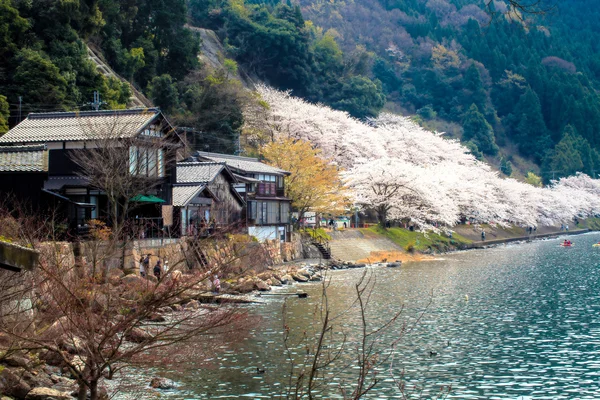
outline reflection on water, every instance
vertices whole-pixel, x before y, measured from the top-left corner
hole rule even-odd
[[[391,375],[398,377],[403,370],[407,384],[426,388],[424,398],[430,398],[444,385],[453,385],[450,398],[471,399],[554,399],[565,398],[591,399],[600,397],[600,248],[591,248],[600,235],[591,234],[574,237],[575,248],[561,248],[555,239],[445,255],[443,259],[405,265],[400,269],[376,267],[376,288],[368,311],[371,327],[383,322],[404,305],[403,322],[412,322],[424,311],[423,319],[395,348],[393,371],[382,370],[382,381],[367,398],[391,398],[397,395]],[[274,298],[248,311],[261,322],[247,331],[237,330],[225,337],[204,339],[168,365],[157,366],[150,372],[129,372],[126,381],[143,386],[156,374],[176,380],[180,390],[161,394],[169,399],[279,398],[284,391],[288,369],[283,344],[282,300]],[[287,323],[291,326],[295,343],[304,331],[308,332],[318,310],[321,284],[306,284],[301,287],[309,293],[309,299],[289,298],[286,310]],[[362,274],[361,270],[332,271],[333,280],[328,291],[333,315],[344,310],[355,300],[355,284]],[[335,321],[335,331],[343,331],[351,342],[358,340],[359,316],[354,310]],[[336,397],[340,381],[351,379],[351,369],[337,376],[325,398]],[[393,341],[399,333],[400,326],[386,333],[387,343]],[[219,351],[208,354],[207,348]],[[431,350],[438,354],[430,357]]]

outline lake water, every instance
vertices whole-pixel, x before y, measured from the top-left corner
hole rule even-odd
[[[420,390],[422,398],[434,398],[444,386],[452,385],[448,398],[473,399],[600,399],[600,249],[591,246],[600,239],[599,233],[570,237],[575,244],[572,248],[559,247],[559,240],[538,241],[444,255],[437,260],[404,265],[400,268],[371,267],[376,282],[366,314],[371,327],[381,324],[404,306],[400,321],[383,335],[379,348],[386,348],[402,333],[402,324],[412,328],[395,346],[392,366],[380,369],[381,382],[365,398],[399,398],[396,381],[401,377],[416,398]],[[311,341],[315,337],[313,324],[319,312],[322,284],[312,283],[285,289],[289,291],[303,290],[309,293],[309,299],[289,298],[283,311],[283,298],[272,296],[263,304],[248,307],[250,324],[225,335],[203,338],[200,343],[162,355],[168,360],[143,373],[129,372],[126,380],[133,385],[146,386],[151,376],[158,375],[172,379],[179,384],[179,391],[161,392],[161,398],[182,399],[281,398],[285,391],[289,369],[283,338],[283,314],[293,334],[288,344],[298,360],[306,349],[301,341],[305,331]],[[328,352],[338,348],[344,331],[347,350],[354,348],[360,339],[360,315],[353,303],[356,298],[354,286],[365,270],[332,271],[328,295],[332,315],[345,312],[333,322],[333,338],[327,345]],[[350,388],[356,372],[353,351],[348,351],[326,373],[328,383],[320,397],[339,398],[339,386]],[[140,398],[157,394],[145,388]],[[422,314],[422,319],[414,326],[414,321]]]

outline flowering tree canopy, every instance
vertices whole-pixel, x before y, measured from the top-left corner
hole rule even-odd
[[[545,188],[538,187],[509,178],[502,178],[486,164],[477,160],[459,141],[444,138],[443,134],[426,131],[405,117],[385,113],[365,123],[351,117],[347,113],[336,111],[324,106],[311,104],[291,95],[265,86],[260,86],[257,90],[270,107],[263,117],[262,126],[270,130],[269,134],[275,139],[292,138],[306,140],[321,150],[323,155],[342,168],[344,181],[351,190],[355,203],[376,210],[381,223],[388,219],[409,219],[422,229],[430,229],[439,224],[452,226],[464,218],[472,218],[481,222],[495,222],[502,225],[517,224],[533,226],[567,222],[575,218],[600,214],[600,182],[582,173],[555,181]]]

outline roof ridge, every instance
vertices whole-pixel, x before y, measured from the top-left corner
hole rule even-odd
[[[252,157],[241,156],[226,154],[216,153],[197,151],[196,154],[200,155],[204,155],[207,157],[212,157],[210,156],[219,157],[233,159],[237,159],[250,161],[257,162],[261,162],[258,158]]]
[[[46,150],[47,148],[46,144],[34,144],[32,145],[27,145],[5,146],[0,146],[0,152],[13,152],[34,151],[39,151]]]
[[[41,119],[73,117],[105,116],[108,115],[129,115],[147,113],[152,113],[156,114],[161,112],[159,108],[153,107],[151,108],[136,108],[120,110],[100,110],[96,111],[92,110],[88,111],[73,111],[59,112],[37,113],[32,113],[28,114],[27,119]]]
[[[182,161],[175,164],[178,166],[197,165],[217,165],[226,166],[226,162],[210,161]]]

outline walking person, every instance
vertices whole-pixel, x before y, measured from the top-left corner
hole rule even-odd
[[[142,262],[142,266],[140,266],[140,273],[143,265],[144,274],[141,276],[145,277],[149,273],[150,259],[150,254],[147,254],[145,258],[144,258]]]
[[[482,230],[481,235],[481,240],[484,241],[485,241],[486,234],[484,230]]]
[[[154,276],[159,280],[160,280],[161,275],[162,271],[162,267],[160,259],[159,259],[153,269]]]
[[[141,255],[139,262],[139,272],[141,277],[144,278],[146,275],[146,271],[147,271],[145,267],[144,261],[144,257],[142,256]]]

